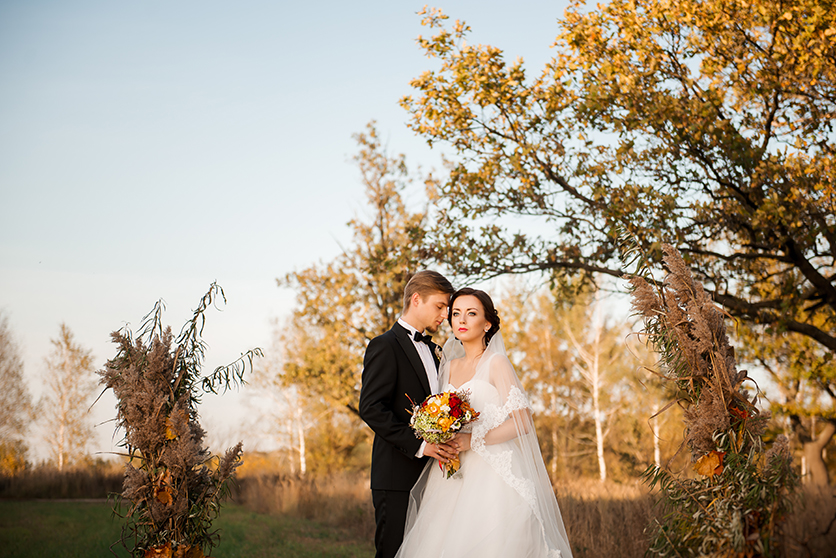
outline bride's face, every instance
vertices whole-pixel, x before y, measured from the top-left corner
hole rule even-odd
[[[478,298],[472,295],[461,295],[454,301],[451,314],[451,326],[456,337],[463,342],[481,339],[490,328],[490,324],[485,316],[484,308]]]

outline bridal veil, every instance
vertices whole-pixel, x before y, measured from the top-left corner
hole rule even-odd
[[[477,409],[481,413],[479,419],[472,425],[471,450],[485,461],[502,481],[517,493],[535,518],[535,527],[531,536],[543,537],[537,547],[546,550],[542,558],[570,558],[572,555],[561,514],[540,451],[529,402],[506,352],[502,338],[499,331],[490,341],[478,364],[473,379],[459,387],[475,381],[488,382],[497,390],[499,397]],[[454,336],[444,344],[444,353],[439,372],[439,385],[449,388],[449,361],[465,356],[461,344]],[[413,489],[406,527],[407,533],[415,523],[427,483],[431,463]],[[458,474],[468,475],[465,465]]]

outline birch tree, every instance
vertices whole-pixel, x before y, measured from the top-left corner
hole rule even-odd
[[[742,324],[737,330],[736,336],[739,340],[738,358],[765,372],[778,392],[771,397],[770,406],[772,410],[788,418],[797,442],[801,446],[803,482],[822,486],[831,483],[823,453],[836,432],[836,363],[832,354],[809,338],[790,332]]]
[[[536,411],[535,416],[543,455],[553,476],[593,474],[602,480],[612,477],[609,465],[616,465],[616,476],[630,476],[645,468],[652,450],[652,433],[643,414],[647,410],[648,394],[640,390],[641,364],[625,348],[626,327],[614,325],[604,308],[612,300],[603,296],[600,300],[587,290],[573,291],[571,286],[557,290],[513,287],[500,306],[504,331],[510,347],[510,355]]]
[[[92,352],[76,342],[73,333],[66,324],[61,323],[58,338],[51,339],[52,350],[45,359],[46,371],[44,382],[45,393],[42,398],[39,405],[42,410],[43,435],[50,449],[50,458],[60,471],[80,461],[86,454],[93,432],[88,413],[92,398],[96,390],[97,380],[95,376]]]
[[[583,387],[573,373],[573,357],[564,336],[563,312],[556,305],[552,293],[546,289],[528,288],[522,285],[515,285],[503,298],[501,304],[503,331],[522,382],[537,411],[535,417],[544,456],[553,479],[572,470],[567,459],[575,459],[587,453],[584,449],[579,449],[575,441],[584,419],[582,410],[577,402],[583,392]]]
[[[592,304],[587,310],[587,316],[592,319],[590,326],[584,330],[572,325],[565,318],[565,330],[577,356],[577,371],[585,382],[590,393],[592,406],[591,412],[595,428],[595,442],[599,473],[599,478],[603,483],[607,478],[607,471],[605,455],[605,441],[607,421],[616,409],[606,409],[602,400],[606,386],[615,384],[613,377],[617,377],[616,364],[618,359],[623,359],[626,355],[622,344],[623,328],[607,327],[604,322],[605,318],[601,304],[600,291],[595,291]]]
[[[304,405],[305,399],[300,393],[297,385],[289,385],[283,377],[283,352],[281,332],[277,328],[274,334],[274,341],[270,353],[271,357],[255,370],[253,380],[248,388],[249,393],[267,403],[267,407],[263,413],[259,422],[263,429],[265,435],[280,447],[286,449],[288,456],[287,463],[290,474],[294,475],[298,472],[303,477],[307,472],[307,433],[315,424],[317,417],[312,417]]]

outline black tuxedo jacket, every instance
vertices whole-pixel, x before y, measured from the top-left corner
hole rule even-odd
[[[423,363],[411,339],[408,330],[396,323],[389,331],[371,340],[365,354],[359,405],[360,416],[375,433],[372,455],[371,474],[371,489],[376,490],[390,490],[409,491],[417,480],[428,459],[414,457],[421,444],[409,425],[413,403],[418,404],[430,394],[430,388]],[[430,347],[437,368],[436,345]]]

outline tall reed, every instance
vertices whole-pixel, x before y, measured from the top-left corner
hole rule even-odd
[[[202,393],[226,389],[241,382],[247,366],[260,351],[250,351],[233,364],[216,369],[211,375],[203,376],[201,369],[206,344],[201,339],[205,312],[224,291],[214,282],[175,341],[170,328],[163,328],[161,318],[163,307],[160,301],[146,317],[136,339],[127,328],[111,334],[118,353],[100,372],[102,384],[113,391],[117,399],[117,428],[123,428],[125,435],[121,443],[128,459],[122,493],[117,500],[117,513],[121,512],[120,502],[128,502],[122,543],[134,556],[170,558],[200,558],[219,542],[219,535],[210,526],[220,512],[220,503],[228,492],[228,482],[240,463],[242,448],[241,442],[219,457],[213,457],[203,443],[205,433],[198,421],[198,404]]]

